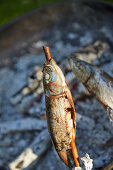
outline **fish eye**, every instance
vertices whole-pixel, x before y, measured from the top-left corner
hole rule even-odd
[[[44,77],[45,77],[45,80],[49,80],[50,78],[50,77],[49,73],[46,73]]]

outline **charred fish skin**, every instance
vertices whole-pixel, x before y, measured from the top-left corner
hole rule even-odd
[[[66,149],[66,150],[71,148],[70,144],[72,137],[75,139],[75,129],[71,115],[71,106],[65,94],[62,94],[58,96],[49,96],[51,97],[46,96],[46,100],[47,118],[49,131],[53,140],[53,142],[55,146],[56,150],[60,151],[64,149]]]
[[[73,152],[72,150],[71,143],[75,142],[76,126],[75,113],[74,106],[72,98],[70,91],[67,86],[64,76],[61,70],[53,59],[50,60],[52,61],[47,62],[44,64],[43,73],[43,80],[45,97],[46,109],[47,120],[49,132],[53,143],[57,152],[66,165],[72,168],[75,167],[75,160],[73,156]],[[75,155],[78,160],[78,155],[79,154]]]
[[[71,145],[70,144],[72,139],[72,135],[75,139],[75,131],[72,119],[71,118],[71,114],[70,112],[66,113],[66,103],[70,108],[70,105],[67,100],[66,102],[65,96],[60,95],[58,96],[54,96],[56,97],[51,96],[51,97],[46,96],[46,111],[48,127],[49,132],[53,143],[56,150],[60,157],[65,163],[68,166],[72,168],[75,166],[73,156],[71,152],[70,154],[71,149]],[[65,102],[65,105],[62,103]],[[54,108],[53,106],[54,104]]]
[[[72,57],[70,58],[69,59],[69,63],[71,67],[71,68],[75,75],[77,79],[83,83],[90,93],[95,95],[96,97],[104,106],[109,107],[112,109],[113,109],[113,78],[106,73],[102,70],[95,66],[85,62],[73,57]]]

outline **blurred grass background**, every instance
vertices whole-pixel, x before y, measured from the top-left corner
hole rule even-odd
[[[14,18],[23,14],[29,11],[43,6],[56,2],[65,1],[63,0],[0,0],[0,26],[6,23],[12,19],[14,19]]]
[[[19,16],[29,11],[37,8],[42,7],[44,6],[55,2],[65,1],[67,0],[0,0],[0,26]],[[109,2],[113,2],[113,0],[105,0],[103,1]]]

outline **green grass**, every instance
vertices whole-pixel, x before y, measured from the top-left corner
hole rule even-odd
[[[31,10],[44,6],[48,4],[50,4],[56,2],[65,1],[63,0],[0,0],[0,25],[2,25],[15,18],[18,16],[19,16]]]
[[[67,1],[65,0],[0,0],[0,26],[17,17],[18,16],[19,16],[31,10],[44,6],[51,3],[63,1]],[[113,2],[113,0],[104,0],[108,2]]]

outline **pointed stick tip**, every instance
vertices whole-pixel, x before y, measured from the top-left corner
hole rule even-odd
[[[72,140],[70,144],[71,144],[72,152],[74,158],[75,166],[77,167],[81,167],[79,159],[78,151],[77,150],[74,139],[73,138],[72,136]]]
[[[50,61],[52,57],[51,56],[50,50],[49,46],[43,46],[43,48],[46,58],[47,61]]]

